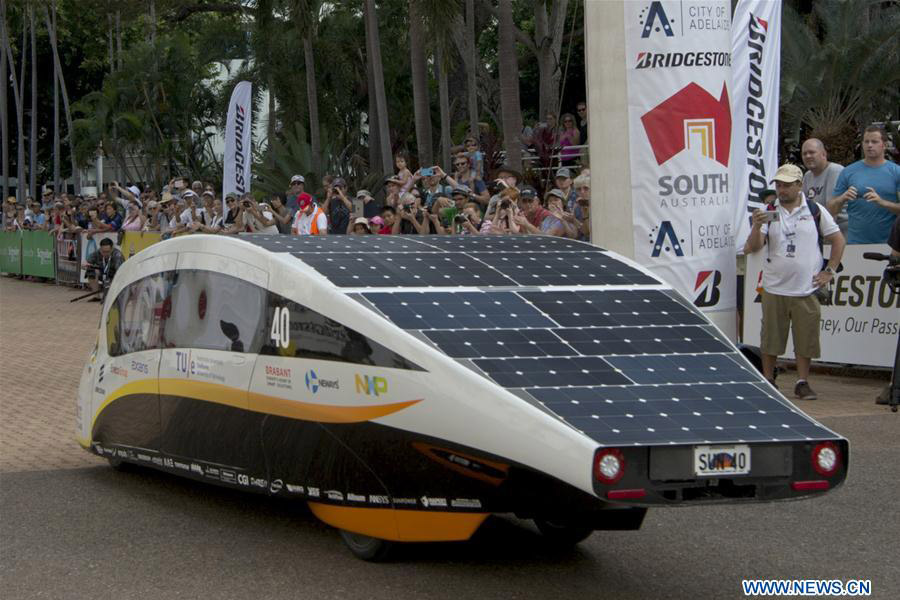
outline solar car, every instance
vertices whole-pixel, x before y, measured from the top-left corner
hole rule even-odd
[[[103,307],[97,343],[83,371],[78,394],[77,433],[80,444],[118,466],[135,463],[218,485],[306,501],[317,518],[337,528],[354,554],[370,561],[384,558],[394,542],[467,540],[490,514],[509,513],[533,520],[550,544],[576,544],[597,529],[639,529],[648,508],[711,503],[750,503],[818,496],[844,482],[848,463],[848,441],[802,413],[775,390],[692,304],[634,262],[586,243],[544,236],[191,236],[159,242],[129,259],[115,276]]]

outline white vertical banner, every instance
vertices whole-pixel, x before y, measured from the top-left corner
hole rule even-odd
[[[242,195],[250,191],[251,177],[252,148],[251,144],[252,122],[251,114],[252,108],[252,83],[243,80],[235,86],[230,101],[226,120],[223,186],[223,204],[228,193],[236,193]]]
[[[731,79],[731,13],[729,0],[674,0],[624,3],[626,68],[635,259],[672,285],[704,312],[731,337],[735,338],[736,276],[732,206],[730,202],[729,161],[731,150],[732,122],[729,87]]]
[[[732,61],[733,121],[736,125],[732,141],[731,174],[736,247],[740,251],[749,234],[749,213],[763,205],[758,201],[759,193],[769,186],[777,165],[782,6],[781,0],[739,0],[733,17],[732,38]]]

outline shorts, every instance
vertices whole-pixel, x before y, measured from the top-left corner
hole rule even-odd
[[[821,356],[819,339],[820,325],[820,304],[815,295],[799,297],[777,295],[762,291],[761,352],[768,355],[779,356],[785,352],[789,330],[792,330],[795,355],[807,358],[817,358]]]

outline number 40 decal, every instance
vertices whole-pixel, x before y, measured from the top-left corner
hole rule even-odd
[[[285,349],[288,348],[290,341],[289,337],[290,333],[290,315],[287,307],[275,307],[271,328],[270,337],[273,344]]]

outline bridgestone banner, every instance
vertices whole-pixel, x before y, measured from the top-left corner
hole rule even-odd
[[[782,0],[740,0],[736,6],[732,29],[732,78],[734,131],[732,142],[731,174],[736,246],[741,249],[749,234],[749,213],[763,206],[757,201],[761,190],[771,187],[770,182],[777,167],[777,150],[782,11]]]
[[[251,117],[252,103],[252,87],[250,82],[242,81],[236,85],[232,94],[228,109],[225,134],[224,174],[223,181],[223,210],[226,195],[230,193],[236,193],[240,195],[250,192],[252,151],[251,143],[252,121]]]
[[[731,79],[731,13],[729,1],[674,1],[624,2],[626,69],[635,259],[676,288],[705,313],[734,312],[736,304],[736,270],[729,174],[732,128],[730,83]],[[734,323],[724,313],[715,321],[733,334]]]
[[[888,263],[863,259],[863,252],[887,253],[890,249],[885,245],[847,245],[842,256],[843,269],[836,275],[831,291],[832,304],[821,306],[820,338],[821,354],[819,360],[833,363],[889,367],[893,366],[900,325],[900,295],[896,294],[883,282],[882,273]],[[762,314],[759,292],[765,252],[757,252],[748,256],[744,292],[744,321],[743,341],[750,345],[759,346]],[[785,356],[794,357],[792,339],[789,338]],[[830,251],[826,245],[826,254]]]

